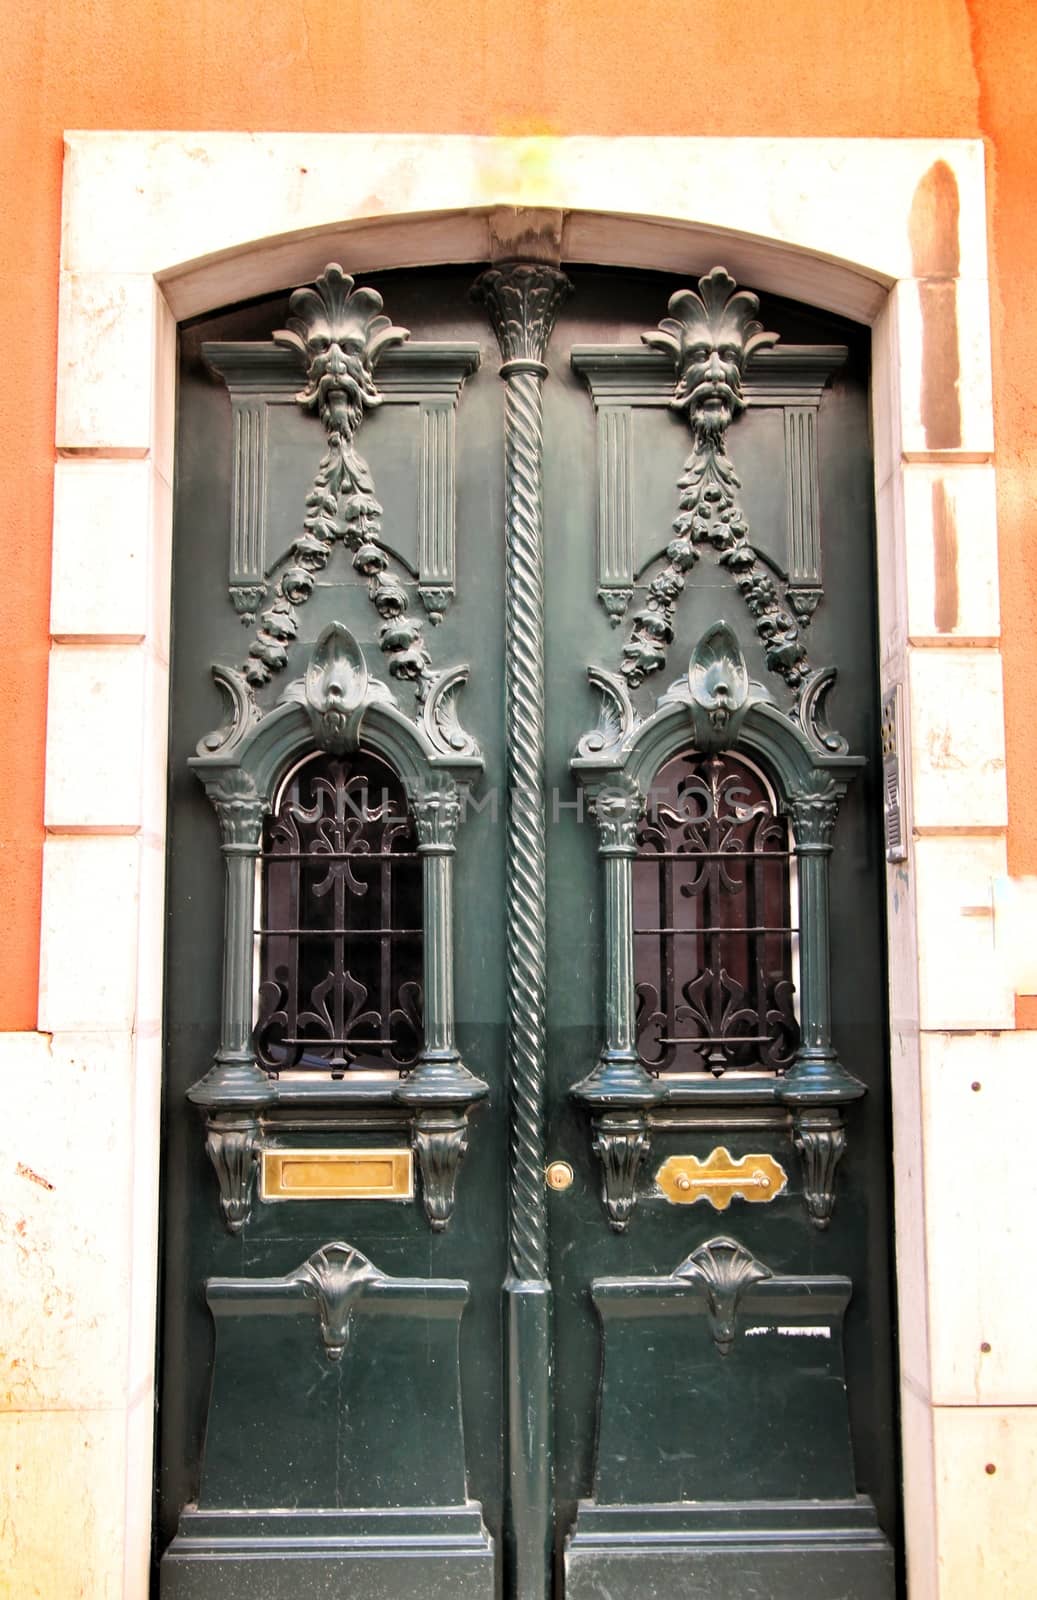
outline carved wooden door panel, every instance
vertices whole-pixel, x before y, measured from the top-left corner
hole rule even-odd
[[[892,1596],[897,1521],[891,1338],[873,566],[865,330],[739,289],[719,267],[698,280],[508,263],[479,274],[453,267],[354,282],[336,266],[293,295],[234,308],[181,330],[171,772],[162,1377],[157,1539],[162,1600],[405,1596]]]

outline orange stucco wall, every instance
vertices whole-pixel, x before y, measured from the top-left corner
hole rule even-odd
[[[1030,0],[664,0],[199,0],[39,0],[4,10],[0,144],[0,636],[4,673],[0,710],[0,907],[0,1029],[33,1027],[36,1003],[62,131],[66,128],[427,131],[482,133],[985,137],[994,277],[993,303],[1012,872],[1037,872],[1037,722],[1029,706],[1029,686],[1037,677],[1037,554],[1031,548],[1037,524],[1037,232],[1031,218],[1037,183],[1037,7]]]

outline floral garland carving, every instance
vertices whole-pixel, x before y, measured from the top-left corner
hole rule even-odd
[[[684,288],[673,295],[658,330],[642,334],[643,342],[672,354],[678,373],[671,407],[686,411],[696,440],[679,481],[679,513],[672,526],[676,536],[666,548],[666,564],[650,584],[647,602],[634,616],[632,630],[623,651],[621,671],[632,688],[665,665],[677,603],[703,546],[710,546],[732,574],[763,641],[767,665],[797,691],[810,671],[797,621],[748,538],[749,526],[737,499],[741,483],[725,450],[726,429],[746,409],[741,376],[752,351],[775,344],[778,336],[765,330],[755,318],[760,306],[756,295],[738,288],[726,270],[719,265],[699,280],[699,292]]]
[[[430,680],[430,660],[419,623],[408,618],[408,596],[402,583],[388,571],[389,558],[379,538],[382,507],[375,496],[370,469],[353,444],[366,410],[383,403],[374,381],[373,370],[383,350],[410,337],[382,314],[382,297],[371,288],[358,288],[338,264],[330,263],[313,287],[298,288],[290,297],[288,327],[273,334],[276,343],[299,352],[307,361],[307,382],[297,398],[308,409],[317,411],[326,433],[326,447],[305,502],[302,532],[293,541],[242,670],[253,689],[263,686],[288,663],[288,647],[298,634],[297,608],[310,598],[318,573],[326,567],[337,539],[353,552],[353,568],[369,580],[369,595],[382,621],[378,640],[395,678],[416,680],[420,699]]]

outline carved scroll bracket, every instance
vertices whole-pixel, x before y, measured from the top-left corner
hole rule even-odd
[[[435,1233],[446,1229],[454,1208],[456,1184],[460,1166],[468,1147],[468,1112],[465,1108],[433,1107],[418,1112],[414,1120],[413,1147],[421,1174],[424,1206],[429,1225]]]
[[[634,1112],[613,1112],[592,1118],[593,1148],[601,1163],[602,1183],[602,1199],[612,1230],[619,1233],[625,1232],[636,1204],[636,1182],[639,1171],[650,1150],[650,1134],[645,1116]]]
[[[213,1112],[206,1116],[206,1150],[218,1179],[221,1213],[226,1227],[231,1234],[240,1233],[250,1213],[259,1147],[259,1123],[255,1117],[224,1112]]]
[[[805,1201],[812,1223],[820,1230],[827,1230],[833,1214],[836,1195],[836,1172],[846,1148],[846,1131],[839,1108],[814,1110],[800,1110],[794,1114],[792,1124],[792,1141],[803,1160]]]

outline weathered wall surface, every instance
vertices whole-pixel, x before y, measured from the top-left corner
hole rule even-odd
[[[0,1030],[35,1026],[46,679],[62,129],[86,128],[537,133],[984,137],[987,147],[994,294],[993,317],[1012,872],[1037,873],[1037,807],[1028,777],[1037,762],[1037,725],[1028,705],[1037,652],[1030,621],[1037,595],[1037,561],[1029,534],[1037,513],[1037,411],[1030,390],[1037,363],[1037,248],[1029,216],[1037,181],[1037,108],[1031,86],[1037,51],[1037,10],[1026,0],[788,0],[744,0],[738,7],[659,1],[634,8],[624,0],[481,0],[384,0],[380,5],[304,0],[293,6],[259,0],[42,0],[33,7],[9,9],[4,28],[0,163],[0,289],[5,361],[0,393],[0,537],[4,560],[0,607],[6,673],[0,720],[6,779],[0,787],[0,899],[6,919],[0,946]]]

